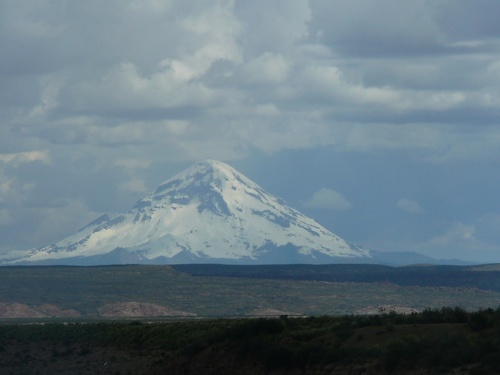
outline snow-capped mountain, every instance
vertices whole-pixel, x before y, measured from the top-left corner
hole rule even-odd
[[[38,249],[30,250],[9,259],[4,258],[3,263],[103,264],[120,263],[182,263],[205,262],[238,263],[324,263],[357,261],[370,258],[370,252],[349,244],[323,227],[312,219],[285,204],[283,200],[266,192],[258,185],[228,165],[218,161],[208,160],[194,165],[158,186],[156,190],[137,202],[128,213],[112,216],[104,215],[72,235],[55,244]]]

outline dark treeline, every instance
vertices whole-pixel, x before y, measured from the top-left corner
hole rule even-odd
[[[453,373],[485,374],[500,373],[500,308],[469,312],[460,308],[443,308],[405,315],[382,311],[378,315],[333,317],[329,316],[294,318],[284,316],[272,318],[199,320],[165,323],[140,321],[78,324],[0,324],[0,373],[62,374],[66,373],[93,374],[232,374],[347,373],[383,374],[432,373]]]
[[[308,265],[304,264],[290,265],[231,265],[209,264],[186,264],[171,266],[176,270],[195,276],[213,276],[268,279],[309,280],[335,282],[386,282],[404,286],[435,286],[458,287],[474,287],[486,290],[500,291],[500,272],[495,270],[483,270],[481,266],[414,266],[396,267],[380,265],[354,264]]]

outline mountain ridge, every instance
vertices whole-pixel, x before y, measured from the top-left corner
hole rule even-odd
[[[348,243],[313,220],[287,205],[284,200],[267,192],[254,182],[225,163],[212,160],[197,163],[160,184],[155,190],[135,203],[128,212],[112,216],[105,214],[88,224],[72,235],[52,245],[27,251],[13,259],[3,258],[4,263],[33,263],[82,264],[153,263],[190,263],[194,262],[215,263],[329,263],[365,260],[370,263],[370,251]]]

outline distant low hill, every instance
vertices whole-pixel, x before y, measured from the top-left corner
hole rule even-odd
[[[302,264],[296,265],[261,265],[249,266],[210,264],[187,264],[171,266],[176,270],[195,276],[217,276],[241,278],[249,278],[287,280],[304,280],[334,282],[382,283],[390,283],[402,286],[471,287],[500,292],[500,265],[491,264],[487,265],[469,266],[429,265],[418,265],[398,267],[368,264],[345,264],[311,265]]]
[[[498,265],[476,266],[428,266],[394,267],[371,265],[285,265],[263,266],[193,265],[159,266],[155,265],[125,265],[119,266],[79,267],[65,266],[27,266],[0,267],[0,318],[9,319],[31,318],[44,319],[58,318],[67,320],[116,318],[125,319],[145,317],[163,319],[226,316],[252,316],[370,314],[381,310],[403,312],[421,311],[427,308],[460,307],[470,310],[499,307],[500,301],[500,271]]]

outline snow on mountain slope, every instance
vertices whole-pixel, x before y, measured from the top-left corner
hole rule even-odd
[[[93,257],[103,257],[98,263],[117,262],[106,258],[106,254],[119,254],[123,261],[180,263],[210,261],[255,262],[294,262],[298,261],[333,262],[338,258],[349,259],[370,258],[370,253],[366,250],[352,246],[311,219],[285,204],[283,200],[272,195],[228,165],[217,161],[208,160],[197,164],[161,184],[155,191],[136,203],[129,212],[111,217],[104,215],[74,234],[53,245],[29,251],[19,257],[3,262],[38,262],[52,259],[64,263],[64,259],[82,260]]]

